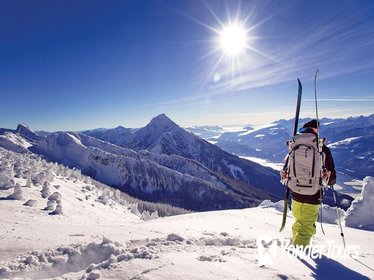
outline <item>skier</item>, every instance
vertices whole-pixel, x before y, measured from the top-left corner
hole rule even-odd
[[[322,202],[322,195],[323,191],[321,186],[317,192],[311,195],[301,194],[294,190],[292,192],[292,211],[295,221],[292,227],[293,235],[293,245],[305,246],[309,245],[312,237],[316,232],[316,228],[315,224],[318,219],[318,214],[321,202]],[[322,168],[322,179],[326,185],[333,186],[336,182],[336,173],[333,158],[330,149],[323,144],[322,149],[323,158],[324,160]],[[317,137],[319,122],[314,119],[303,125],[300,131],[302,134],[306,133],[313,134]],[[289,158],[289,154],[286,159],[285,165],[281,174],[282,180],[289,180],[289,168],[288,164]],[[296,160],[294,161],[293,166],[298,164]]]

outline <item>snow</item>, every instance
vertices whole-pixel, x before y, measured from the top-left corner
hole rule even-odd
[[[344,210],[324,204],[322,204],[322,206],[320,210],[319,220],[321,223],[321,213],[322,215],[322,222],[325,223],[334,224],[338,224],[338,216],[342,223],[343,221],[344,223],[344,217],[345,213]],[[321,212],[322,210],[322,214]]]
[[[62,209],[62,205],[61,204],[57,204],[55,210],[49,213],[51,215],[62,215],[63,213]]]
[[[14,187],[14,192],[6,197],[7,199],[14,200],[23,200],[23,194],[22,187],[17,183]]]
[[[32,199],[30,199],[24,203],[25,206],[34,207],[38,206],[37,205],[37,201]]]
[[[9,150],[17,152],[25,153],[29,150],[26,149],[33,145],[24,138],[14,133],[10,132],[6,132],[2,135],[0,135],[0,147],[2,147]]]
[[[347,145],[356,140],[361,138],[361,136],[357,137],[353,137],[347,138],[346,139],[335,142],[328,145],[329,148],[334,148],[340,145]]]
[[[263,134],[258,134],[254,136],[256,137],[254,138],[258,138],[266,136]]]
[[[338,214],[341,220],[343,222],[345,213],[342,209],[338,208],[338,212],[335,207],[331,207],[328,205],[322,204],[322,206],[320,210],[319,220],[318,220],[320,223],[321,219],[321,213],[322,215],[322,222],[325,223],[334,224],[338,224],[337,216]],[[262,209],[269,208],[273,208],[278,211],[282,213],[283,213],[284,201],[273,202],[269,200],[265,200],[257,207]]]
[[[239,175],[244,176],[244,172],[241,168],[230,163],[226,160],[223,159],[222,161],[229,169],[233,177],[237,179],[238,178],[238,174],[241,174]]]
[[[248,130],[244,132],[243,132],[237,135],[240,136],[245,136],[249,134],[253,133],[253,130]]]
[[[223,132],[241,132],[246,129],[242,126],[223,126],[222,128]]]
[[[65,134],[70,137],[72,141],[78,145],[84,146],[80,140],[74,135],[70,133]]]
[[[132,213],[130,205],[119,203],[109,190],[103,191],[92,185],[89,178],[82,175],[78,172],[56,164],[48,163],[33,155],[22,155],[8,152],[0,148],[0,180],[6,181],[3,185],[12,185],[12,188],[0,188],[0,278],[61,279],[174,279],[182,280],[199,279],[225,280],[234,279],[369,279],[374,277],[374,272],[367,267],[374,267],[374,256],[372,252],[374,232],[353,228],[343,227],[348,247],[358,246],[358,260],[348,257],[329,255],[328,244],[339,249],[342,245],[338,225],[324,223],[325,236],[318,228],[313,243],[323,249],[321,258],[313,259],[309,257],[304,259],[296,258],[282,251],[282,245],[290,240],[293,218],[289,212],[285,231],[278,233],[282,216],[282,201],[275,203],[266,200],[260,207],[247,209],[194,213],[183,215],[145,220]],[[58,191],[63,211],[61,215],[50,215],[43,209],[47,203],[56,201],[41,197],[41,191],[47,180],[52,194]],[[26,186],[27,177],[31,178],[31,187],[22,187],[23,201],[2,199],[13,192],[14,185]],[[365,181],[364,199],[372,190],[374,178],[368,177]],[[20,178],[14,177],[13,167],[20,162],[24,168]],[[30,199],[37,201],[37,207],[28,207],[23,204]],[[265,253],[273,262],[260,265]],[[270,249],[278,252],[275,256]],[[105,196],[106,204],[101,202]]]
[[[257,126],[251,130],[244,132],[240,135],[238,136],[243,136],[251,134],[253,134],[253,133],[263,129],[268,128],[271,130],[275,129],[277,128],[271,128],[276,125],[273,123],[271,124],[264,125],[258,126]],[[257,135],[254,137],[262,137],[266,135],[258,134],[262,136],[257,136]]]
[[[213,136],[209,138],[211,139],[218,139],[222,136],[220,135],[216,135],[218,136]]]
[[[362,187],[364,183],[364,181],[362,180],[358,180],[356,179],[348,182],[344,182],[345,185],[353,186],[357,186]]]
[[[246,159],[250,161],[255,162],[263,166],[272,168],[273,169],[279,171],[283,169],[284,163],[278,163],[270,162],[265,159],[263,159],[255,157],[243,156],[238,156],[241,158]]]
[[[374,205],[374,177],[366,177],[364,180],[364,184],[362,188],[361,195],[352,202],[351,207],[347,210],[346,217],[346,226],[365,229],[370,230],[374,230],[374,217],[373,213]]]
[[[279,201],[275,203],[274,203],[269,200],[265,200],[257,207],[262,208],[273,208],[280,212],[283,212],[284,205],[284,201]]]

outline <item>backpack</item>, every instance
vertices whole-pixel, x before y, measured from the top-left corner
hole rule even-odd
[[[302,133],[294,136],[292,140],[288,142],[289,147],[288,162],[288,186],[292,191],[302,195],[315,195],[323,186],[321,175],[321,169],[322,171],[321,163],[324,164],[325,157],[322,152],[322,161],[321,161],[317,141],[317,136],[313,133]]]

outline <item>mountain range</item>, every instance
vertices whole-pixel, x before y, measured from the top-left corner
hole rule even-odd
[[[325,118],[320,120],[320,136],[326,139],[326,144],[331,150],[334,158],[336,169],[338,172],[338,183],[342,184],[353,179],[358,179],[362,180],[366,175],[374,175],[374,114],[369,116],[350,117],[346,119],[336,118],[338,119]],[[286,142],[291,138],[293,127],[293,119],[289,120],[280,120],[272,123],[266,127],[255,128],[248,126],[236,132],[231,132],[217,133],[224,128],[215,128],[216,134],[212,137],[204,138],[225,150],[239,156],[246,157],[252,157],[264,159],[270,162],[282,163],[287,151]],[[194,127],[194,133],[201,135],[206,135],[207,127]],[[311,119],[306,118],[299,121],[301,125]],[[211,128],[207,130],[211,133]]]
[[[294,120],[280,120],[259,128],[246,126],[240,130],[227,129],[217,126],[191,127],[184,129],[163,114],[152,119],[145,127],[134,129],[121,126],[110,129],[103,128],[73,132],[62,131],[54,132],[34,132],[26,125],[21,124],[14,130],[4,128],[0,129],[0,146],[20,153],[35,153],[49,160],[76,168],[95,179],[143,200],[165,203],[190,210],[199,211],[234,208],[244,208],[258,205],[263,199],[278,200],[283,198],[283,188],[279,182],[278,172],[270,168],[262,166],[248,159],[262,159],[275,163],[282,163],[287,148],[285,144],[290,137]],[[333,154],[338,175],[338,184],[354,179],[362,179],[367,175],[373,176],[374,164],[372,143],[374,139],[374,115],[342,119],[321,119],[320,136],[324,137]],[[341,200],[352,201],[351,197],[343,196]],[[301,119],[300,124],[311,119]],[[348,187],[357,192],[356,188]]]
[[[19,125],[16,130],[6,129],[0,129],[0,146],[21,153],[35,153],[49,160],[79,169],[85,174],[138,198],[154,202],[162,202],[186,209],[198,211],[218,209],[241,208],[256,206],[264,199],[276,200],[282,197],[283,189],[279,182],[278,173],[271,169],[233,155],[189,132],[180,127],[165,115],[161,114],[151,120],[149,124],[139,129],[127,129],[123,127],[76,132],[60,132],[37,134],[32,131],[25,125]]]

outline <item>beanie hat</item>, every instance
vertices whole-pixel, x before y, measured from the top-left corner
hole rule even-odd
[[[314,119],[310,121],[303,124],[302,128],[317,128],[315,129],[319,128],[319,121],[318,123],[316,119]]]

